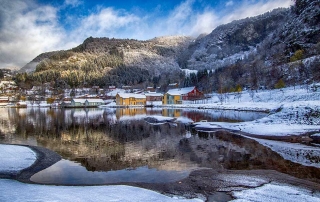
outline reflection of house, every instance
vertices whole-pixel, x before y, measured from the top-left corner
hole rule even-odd
[[[159,93],[147,93],[145,94],[146,98],[146,104],[149,105],[161,105],[162,103],[163,94]]]
[[[117,108],[116,112],[116,116],[118,120],[119,119],[122,117],[128,116],[145,115],[146,113],[146,108]]]
[[[201,92],[195,87],[188,87],[186,88],[172,89],[167,92],[163,97],[163,104],[182,104],[182,100],[195,100],[200,99],[204,97],[204,94]]]
[[[127,93],[118,93],[116,96],[116,105],[126,105],[124,106],[133,105],[146,105],[146,96],[141,94]]]
[[[181,109],[162,109],[162,116],[171,117],[180,117],[181,115]]]

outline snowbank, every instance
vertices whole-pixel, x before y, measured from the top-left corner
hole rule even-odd
[[[0,173],[7,174],[16,174],[22,170],[31,166],[36,160],[37,156],[35,152],[34,152],[30,149],[26,147],[22,146],[4,145],[0,144],[0,157],[1,161],[0,166]]]
[[[169,201],[203,201],[199,199],[187,199],[179,197],[169,197],[156,192],[140,188],[128,186],[76,186],[78,187],[70,186],[48,186],[22,183],[12,180],[4,179],[0,179],[0,201],[62,201],[68,202],[69,201],[121,201]],[[1,161],[0,166],[0,174],[15,174],[32,165],[36,159],[36,153],[24,146],[8,145],[4,145],[0,144],[0,157]]]
[[[251,134],[265,136],[279,136],[298,135],[310,132],[317,132],[320,128],[320,92],[311,92],[304,89],[293,89],[292,87],[281,90],[263,91],[255,94],[254,98],[255,102],[248,102],[253,97],[250,97],[248,92],[244,92],[243,98],[244,102],[240,102],[230,99],[228,103],[222,105],[218,103],[212,104],[207,104],[204,108],[234,109],[232,110],[248,110],[259,111],[261,110],[270,111],[269,115],[263,118],[253,121],[238,123],[210,123],[213,124],[219,124],[221,127],[234,130],[240,130]],[[200,108],[203,105],[197,104]]]
[[[270,183],[254,189],[248,189],[240,191],[234,191],[232,196],[236,198],[237,199],[231,201],[236,202],[240,202],[245,201],[249,202],[258,201],[270,202],[274,201],[291,202],[299,202],[303,201],[308,202],[318,202],[320,199],[320,193],[305,189],[297,187],[291,186],[284,184]]]
[[[88,187],[80,186],[51,186],[30,184],[26,184],[18,182],[13,180],[1,179],[0,182],[0,201],[58,201],[71,202],[78,201],[76,202],[99,201],[101,202],[106,201],[122,201],[127,202],[131,201],[142,202],[169,202],[173,201],[179,202],[190,201],[199,202],[203,200],[197,199],[188,199],[176,197],[169,197],[156,192],[145,189],[135,187],[118,185],[119,186],[86,186]]]

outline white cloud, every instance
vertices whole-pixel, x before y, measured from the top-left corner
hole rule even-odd
[[[223,17],[223,19],[221,19],[221,23],[224,24],[230,22],[234,20],[243,19],[247,17],[251,17],[259,15],[280,7],[291,7],[289,6],[293,4],[293,1],[289,0],[269,0],[267,1],[261,0],[257,1],[245,1],[241,4],[234,10],[233,10],[231,14],[228,14]]]
[[[235,3],[231,0],[231,1],[226,2],[225,6],[226,4],[226,8],[227,7],[235,5],[233,4]]]
[[[97,37],[131,38],[136,39],[150,39],[158,36],[173,35],[191,35],[195,37],[203,33],[209,33],[216,27],[221,24],[244,18],[258,15],[279,7],[288,7],[294,3],[290,0],[245,0],[242,2],[228,1],[225,5],[237,4],[237,6],[227,6],[225,11],[218,12],[211,7],[207,7],[202,10],[195,10],[194,7],[196,0],[185,0],[176,7],[166,16],[158,16],[156,10],[143,15],[113,8],[100,8],[86,16],[67,16],[66,19],[70,25],[67,31],[58,21],[58,14],[63,7],[57,8],[50,6],[39,5],[33,0],[2,0],[2,4],[0,8],[0,68],[11,66],[23,66],[39,54],[43,52],[71,48],[79,44],[86,38],[90,36]],[[64,0],[64,6],[68,5],[74,7],[79,6],[83,0]],[[220,14],[225,12],[225,16]]]
[[[55,50],[58,48],[64,47],[61,42],[64,36],[64,32],[57,23],[57,11],[54,7],[46,6],[35,6],[31,1],[18,1],[4,0],[0,9],[1,14],[0,39],[0,68],[16,66],[20,67],[24,65],[42,52]]]
[[[65,0],[64,5],[67,6],[76,7],[82,4],[83,2],[80,0]]]
[[[122,30],[126,34],[130,33],[129,30],[136,24],[140,21],[139,17],[133,14],[128,13],[122,10],[116,10],[112,8],[102,8],[98,13],[94,13],[82,19],[80,25],[77,29],[73,31],[72,35],[78,40],[83,40],[89,36],[102,37],[112,36],[113,37],[117,37],[125,36],[121,32]]]

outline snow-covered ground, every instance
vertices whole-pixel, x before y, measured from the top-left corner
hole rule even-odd
[[[284,184],[274,183],[269,183],[259,187],[252,189],[248,189],[240,191],[233,191],[233,195],[236,199],[231,201],[236,202],[253,202],[257,201],[270,202],[278,201],[285,202],[316,202],[320,201],[320,192],[314,192],[310,190]]]
[[[187,199],[180,197],[169,197],[156,192],[145,189],[129,186],[54,186],[44,185],[26,184],[7,179],[0,179],[0,201],[62,201],[66,202],[81,201],[151,201],[149,202],[158,201],[203,201],[199,199]],[[15,174],[26,168],[30,167],[36,161],[36,154],[28,147],[12,145],[4,145],[0,144],[0,157],[1,161],[0,166],[0,174],[9,174],[13,173]]]
[[[267,136],[276,136],[299,135],[308,132],[320,131],[320,91],[313,92],[304,88],[297,88],[290,87],[282,89],[255,92],[245,91],[241,94],[241,98],[239,100],[236,94],[229,94],[227,100],[221,104],[219,100],[218,95],[214,95],[203,104],[185,103],[179,107],[195,107],[220,109],[241,110],[264,111],[269,111],[270,113],[265,117],[254,121],[238,123],[218,123],[221,127],[235,130],[239,130],[256,135]],[[209,124],[205,123],[199,123],[199,128],[205,126],[200,124]]]
[[[76,202],[98,201],[102,202],[104,201],[108,202],[112,201],[115,202],[119,201],[126,202],[132,201],[155,202],[168,202],[175,201],[179,202],[190,201],[199,202],[203,200],[197,199],[187,199],[179,197],[169,197],[153,191],[136,187],[119,185],[115,186],[52,186],[44,185],[26,184],[22,183],[12,180],[4,179],[0,179],[0,201],[12,201],[10,202],[19,201],[56,201],[71,202],[78,201]]]
[[[221,175],[220,179],[226,183],[230,183],[231,182],[236,185],[238,184],[238,190],[234,191],[231,191],[232,195],[235,199],[231,201],[242,202],[255,202],[259,201],[268,202],[278,201],[287,202],[315,202],[320,200],[320,192],[300,187],[290,185],[282,183],[273,182],[258,176],[248,176],[237,174],[229,174],[225,175]],[[230,191],[229,188],[224,188],[220,191]]]
[[[16,174],[22,170],[26,168],[31,166],[36,160],[37,157],[35,152],[34,152],[30,149],[28,147],[20,146],[4,145],[0,145],[0,160],[1,158],[0,167],[0,173],[7,174]]]
[[[57,186],[30,184],[22,183],[14,180],[6,179],[0,179],[0,201],[62,201],[66,202],[71,201],[144,201],[148,202],[161,201],[203,201],[200,199],[187,199],[177,196],[171,197],[146,189],[129,186],[118,185],[114,186]],[[262,177],[256,176],[250,176],[235,174],[221,174],[220,177],[222,181],[226,183],[239,184],[239,189],[230,188],[230,190],[226,189],[219,191],[231,191],[232,195],[235,199],[234,201],[304,201],[320,201],[320,192],[290,185],[286,184],[281,184],[274,182],[270,182]],[[35,160],[35,153],[27,147],[11,145],[0,145],[1,162],[0,173],[11,171],[18,172],[25,168],[29,167]]]

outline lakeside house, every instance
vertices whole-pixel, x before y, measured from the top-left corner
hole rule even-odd
[[[86,107],[97,107],[104,104],[104,101],[102,99],[98,99],[80,98],[73,98],[75,99],[67,100],[69,99],[64,100],[61,104],[61,107],[71,108]]]
[[[172,89],[168,91],[168,92],[164,94],[162,101],[163,104],[182,104],[182,101],[185,100],[196,100],[200,99],[204,97],[204,94],[195,87],[185,87],[187,88],[182,88]]]
[[[138,105],[146,105],[146,96],[141,94],[127,93],[118,93],[116,96],[116,105],[121,106]]]
[[[163,94],[162,93],[158,93],[150,92],[149,93],[145,93],[146,99],[146,105],[161,105],[162,103]]]
[[[9,97],[3,96],[1,97],[0,98],[0,106],[7,106],[7,105],[9,102]]]

